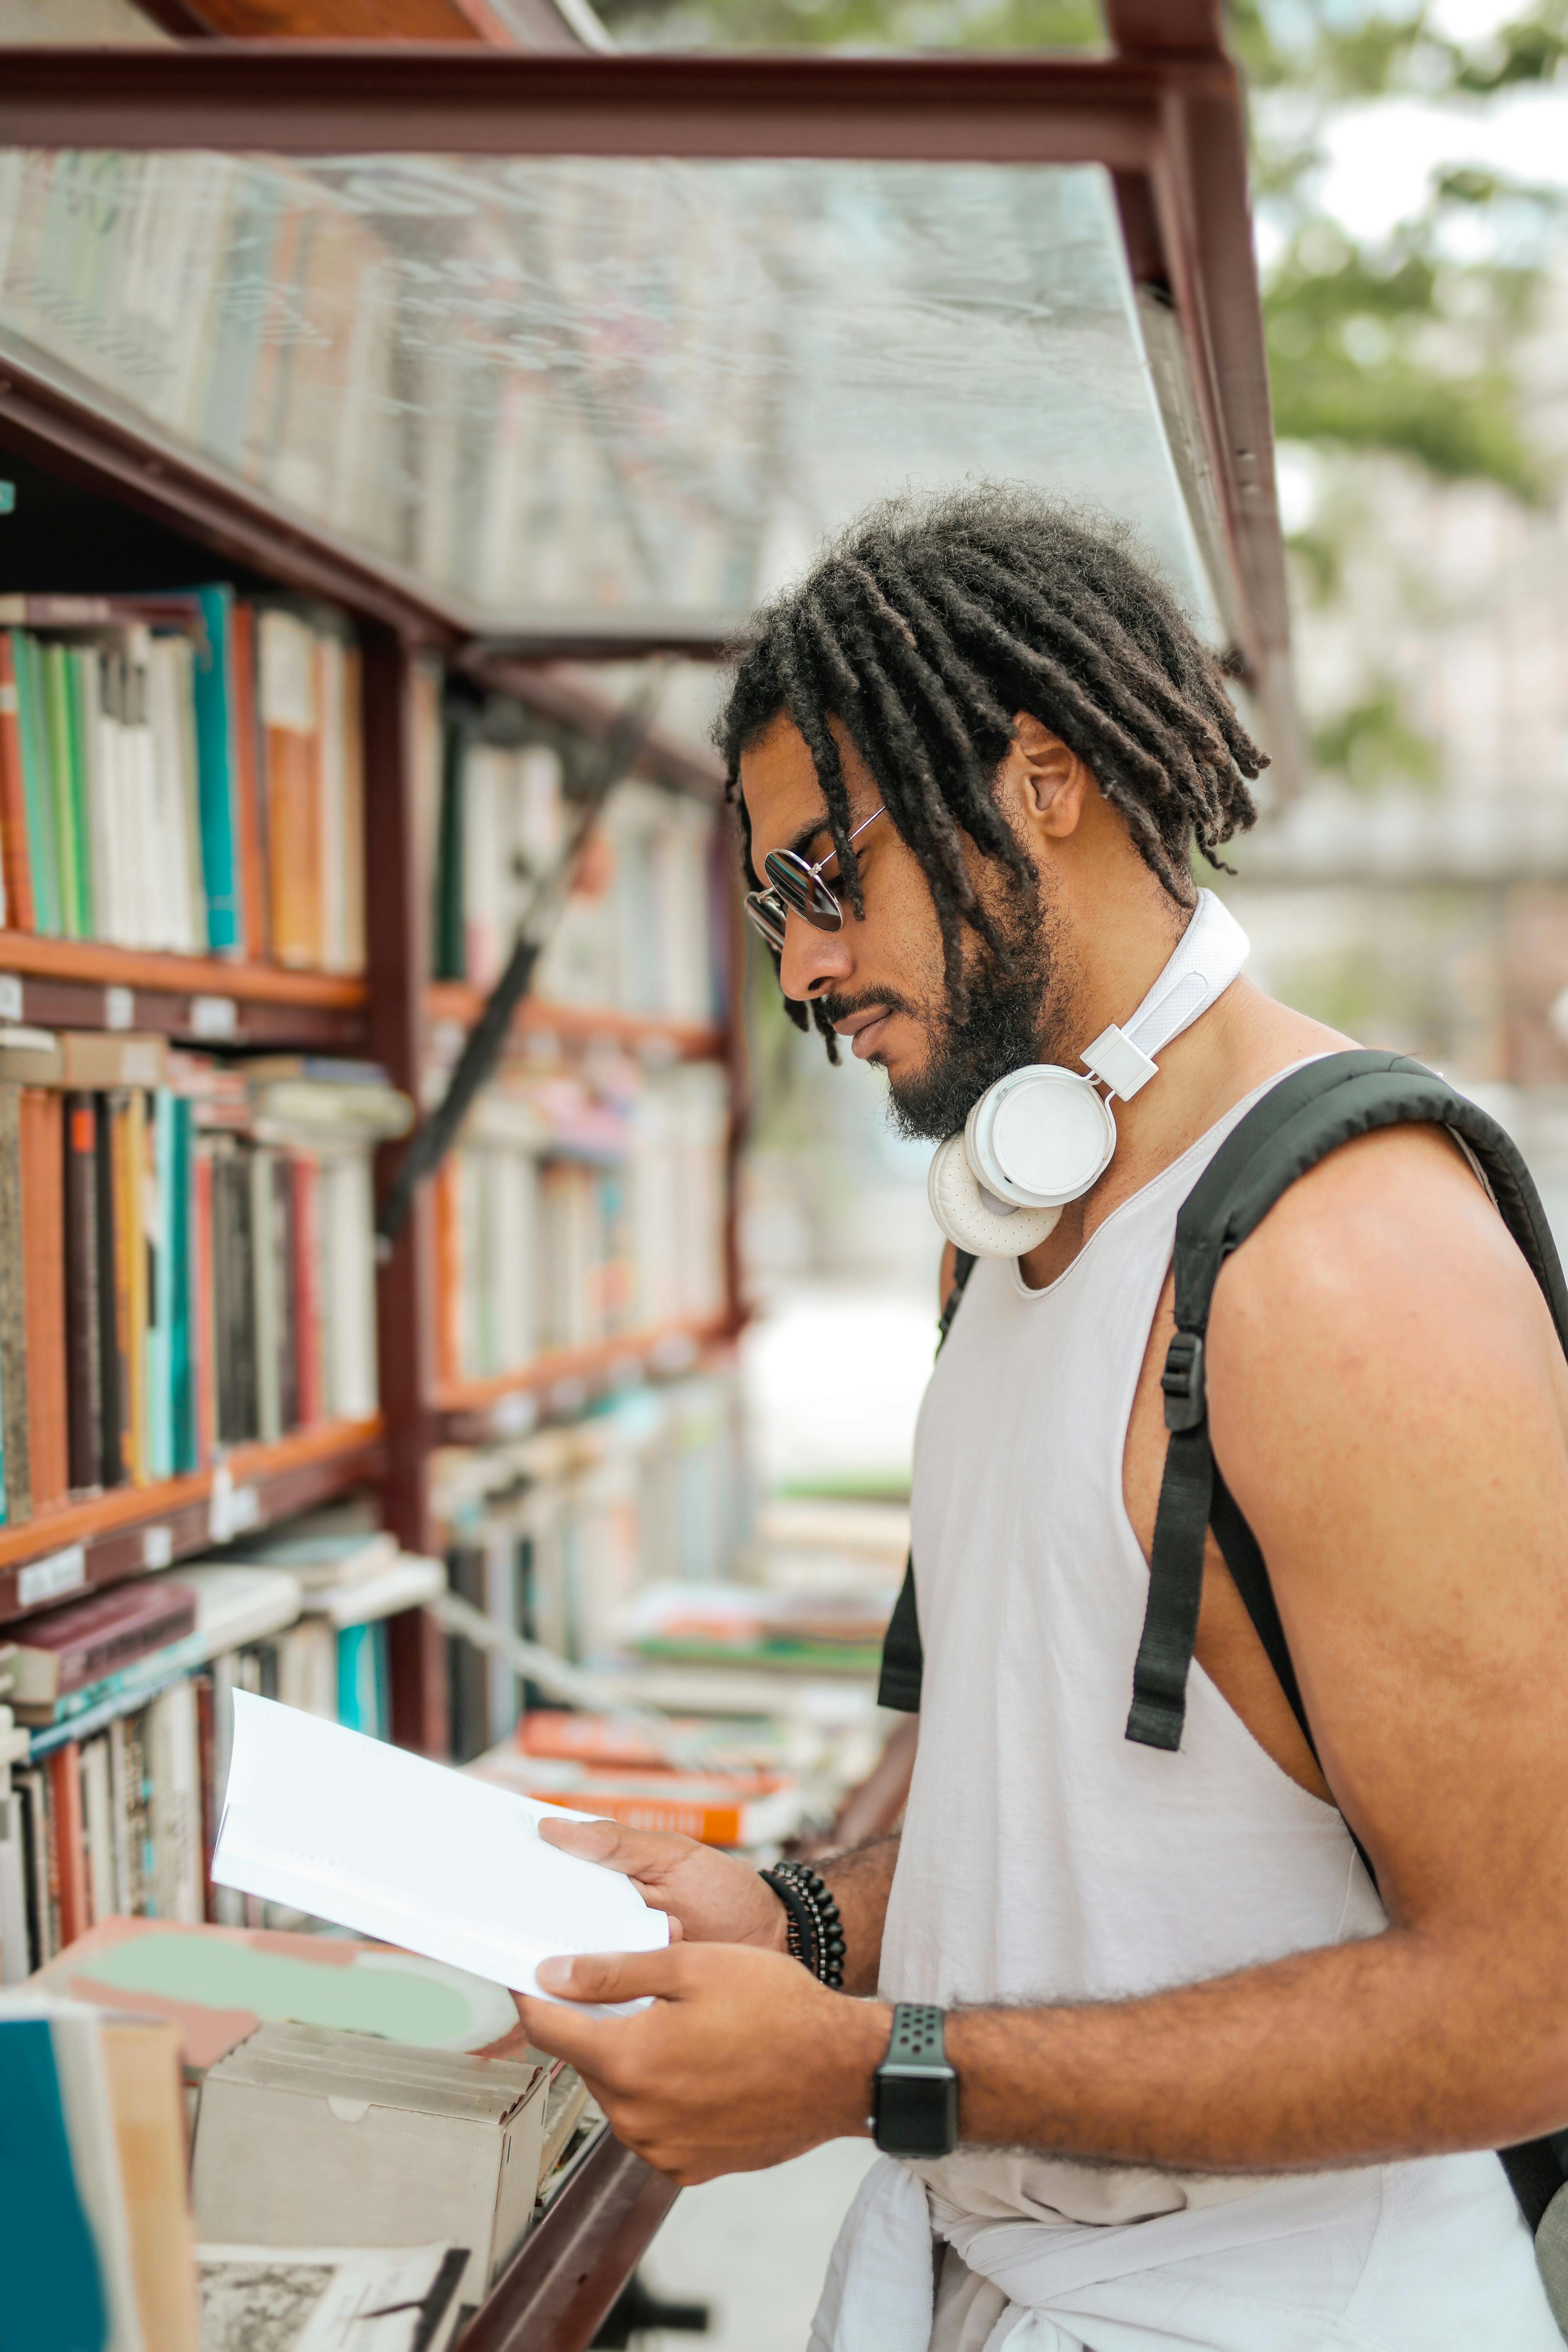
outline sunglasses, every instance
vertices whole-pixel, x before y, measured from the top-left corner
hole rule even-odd
[[[773,951],[782,954],[784,946],[788,914],[798,914],[816,929],[828,933],[841,929],[844,919],[843,908],[834,892],[822,878],[823,870],[838,855],[833,848],[814,866],[793,850],[770,851],[763,864],[770,887],[748,893],[744,900],[745,912]],[[879,806],[847,835],[850,845],[886,810]]]

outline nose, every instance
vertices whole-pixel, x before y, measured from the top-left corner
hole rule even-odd
[[[801,1001],[816,997],[846,983],[853,972],[853,959],[845,930],[821,931],[793,912],[788,916],[780,967],[781,984],[785,996]]]

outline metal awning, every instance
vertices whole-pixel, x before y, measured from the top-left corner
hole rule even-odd
[[[247,520],[298,524],[300,583],[368,601],[403,627],[539,656],[712,650],[834,530],[876,497],[988,475],[1021,480],[1134,527],[1211,640],[1237,649],[1287,768],[1293,741],[1284,586],[1239,93],[1207,0],[1110,5],[1107,57],[534,57],[481,48],[201,43],[182,50],[12,50],[0,60],[0,414],[25,446],[144,482],[243,553]]]

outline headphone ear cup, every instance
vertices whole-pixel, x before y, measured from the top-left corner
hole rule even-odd
[[[1060,1207],[1020,1208],[1005,1216],[986,1207],[966,1156],[963,1133],[949,1137],[935,1151],[928,1173],[928,1202],[942,1232],[959,1248],[976,1256],[1018,1257],[1049,1236],[1061,1214]]]

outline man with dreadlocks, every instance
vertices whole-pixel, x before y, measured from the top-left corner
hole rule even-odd
[[[1561,2343],[1497,2149],[1568,2124],[1568,1717],[1560,1690],[1568,1642],[1568,1371],[1530,1270],[1458,1151],[1433,1127],[1364,1135],[1304,1176],[1225,1263],[1207,1333],[1209,1428],[1226,1484],[1261,1544],[1315,1739],[1309,1745],[1211,1535],[1182,1748],[1164,1754],[1123,1737],[1166,1443],[1162,1402],[1175,1213],[1227,1132],[1282,1074],[1346,1043],[1226,972],[1213,1004],[1161,1051],[1158,1083],[1114,1103],[1113,1157],[1043,1240],[978,1264],[929,1391],[918,1431],[911,1517],[924,1667],[918,1756],[903,1832],[791,1878],[670,1837],[561,1822],[553,1842],[629,1874],[679,1932],[666,1952],[545,1963],[539,1977],[569,2001],[653,1998],[631,2018],[525,2002],[531,2035],[582,2070],[624,2139],[679,2182],[773,2163],[881,2118],[896,2003],[901,2063],[944,2046],[957,2085],[952,2152],[874,2166],[843,2230],[813,2336],[814,2352],[1542,2352]],[[877,509],[757,620],[720,729],[752,866],[808,877],[763,906],[791,1012],[886,1070],[893,1116],[908,1134],[949,1138],[988,1088],[1026,1065],[1077,1066],[1142,1003],[1208,914],[1189,870],[1253,816],[1247,784],[1262,766],[1211,657],[1129,548],[1014,491]]]

